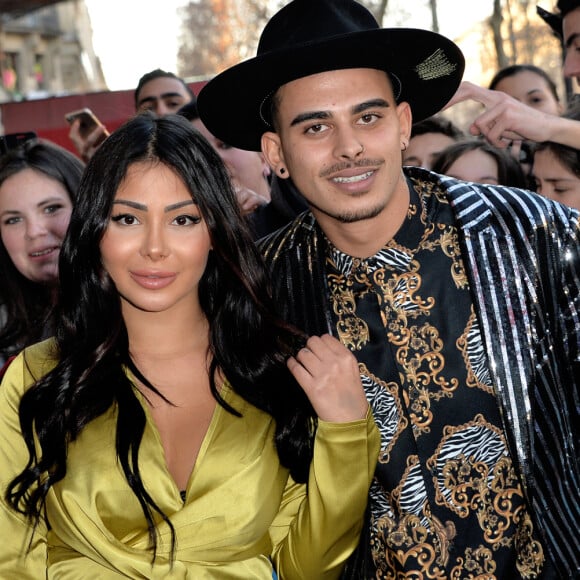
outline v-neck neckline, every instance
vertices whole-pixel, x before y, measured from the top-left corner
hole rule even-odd
[[[220,419],[225,410],[222,405],[216,402],[207,430],[203,437],[195,462],[188,477],[185,489],[181,491],[169,469],[160,433],[149,408],[144,394],[136,387],[134,387],[147,419],[145,429],[144,438],[148,429],[150,430],[156,445],[155,454],[160,454],[164,472],[171,483],[175,496],[182,505],[186,504],[195,478],[195,474],[199,471],[199,466],[203,462],[212,441],[220,423]],[[228,402],[231,396],[232,390],[228,381],[224,379],[219,391],[224,401]],[[181,496],[183,491],[186,497]]]

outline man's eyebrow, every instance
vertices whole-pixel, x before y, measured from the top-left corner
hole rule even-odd
[[[580,36],[580,33],[576,32],[576,33],[571,34],[566,41],[565,45],[566,49],[570,47]]]
[[[148,211],[147,205],[132,201],[128,200],[119,199],[113,201],[113,204],[125,205],[134,209],[142,211]],[[194,205],[194,200],[185,200],[165,207],[164,210],[165,213],[190,205]]]
[[[306,121],[315,120],[322,120],[329,119],[332,115],[327,111],[310,111],[298,115],[291,121],[290,126],[294,126]]]
[[[167,92],[160,95],[160,99],[175,98],[175,97],[186,98],[185,97],[182,93],[178,92]]]
[[[385,99],[379,98],[375,98],[377,99],[372,99],[356,105],[352,109],[352,113],[357,114],[365,111],[371,108],[387,108],[391,105]]]
[[[290,125],[294,126],[306,121],[317,120],[323,120],[331,118],[332,114],[328,111],[309,111],[298,115],[293,119]],[[372,108],[386,108],[390,106],[387,100],[381,98],[378,98],[363,102],[352,107],[351,112],[353,114],[358,114]]]
[[[138,105],[139,106],[145,103],[154,102],[161,99],[166,99],[179,97],[185,99],[185,97],[182,93],[176,92],[168,92],[160,95],[153,95],[145,97],[139,100]]]

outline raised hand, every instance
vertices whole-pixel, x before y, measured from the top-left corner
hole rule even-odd
[[[341,343],[330,335],[326,334],[319,337],[314,335],[308,339],[306,346],[299,351],[295,357],[290,357],[287,364],[290,371],[306,393],[318,416],[323,421],[340,423],[358,420],[365,417],[368,409],[368,404],[362,385],[357,361],[353,354]]]
[[[545,113],[524,104],[503,92],[484,88],[464,80],[454,96],[445,107],[445,110],[460,102],[471,100],[481,103],[485,109],[471,124],[469,130],[472,135],[482,135],[493,145],[503,148],[508,147],[514,141],[520,141],[524,139],[538,142],[552,141],[576,148],[580,147],[580,122]]]
[[[88,162],[102,143],[109,133],[105,127],[101,125],[97,126],[92,132],[85,137],[82,136],[79,130],[80,128],[80,120],[76,119],[71,125],[69,133],[69,137],[73,143],[83,161]]]

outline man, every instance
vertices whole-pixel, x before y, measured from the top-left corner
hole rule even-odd
[[[150,110],[159,116],[175,113],[184,105],[195,99],[194,93],[184,80],[173,73],[159,69],[155,69],[140,77],[134,94],[135,112],[138,113],[146,110]],[[84,138],[80,133],[80,123],[76,120],[71,126],[69,136],[83,160],[88,161],[102,142],[103,136],[107,129],[101,125]]]
[[[576,211],[526,191],[467,183],[400,165],[413,123],[440,110],[460,84],[464,63],[460,50],[449,40],[428,31],[380,28],[369,12],[354,0],[294,0],[273,16],[262,33],[256,57],[222,72],[205,86],[197,99],[201,118],[213,134],[235,146],[263,152],[278,177],[292,180],[311,209],[261,243],[278,299],[289,319],[309,333],[332,332],[356,354],[367,396],[382,434],[382,450],[369,498],[367,527],[343,575],[352,578],[575,578],[580,571],[576,526],[580,517],[579,416],[580,336],[580,225]],[[235,90],[236,108],[228,101]]]
[[[195,99],[194,93],[184,80],[172,73],[160,69],[156,69],[140,77],[134,96],[136,113],[148,110],[153,112],[158,116],[163,116],[172,113],[177,113],[180,108]]]
[[[559,12],[555,14],[550,13],[538,6],[537,11],[543,20],[551,27],[554,32],[562,41],[565,52],[564,66],[563,70],[564,74],[567,78],[575,78],[578,82],[580,78],[580,0],[558,0],[557,7]]]

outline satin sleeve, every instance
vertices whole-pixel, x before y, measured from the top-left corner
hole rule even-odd
[[[273,544],[273,560],[279,580],[302,580],[309,577],[324,580],[338,578],[347,559],[357,546],[362,527],[369,489],[375,471],[380,445],[380,435],[369,407],[365,420],[346,423],[330,423],[319,421],[314,446],[313,460],[310,469],[308,485],[298,484],[289,478],[278,513],[269,531]]]
[[[26,388],[32,381],[25,367],[23,354],[19,354],[10,364],[0,386],[0,528],[1,532],[0,551],[0,579],[5,580],[40,580],[47,577],[47,525],[42,516],[32,535],[33,527],[24,516],[11,508],[6,501],[7,485],[25,468],[28,458],[28,452],[21,432],[18,412],[20,400]]]

